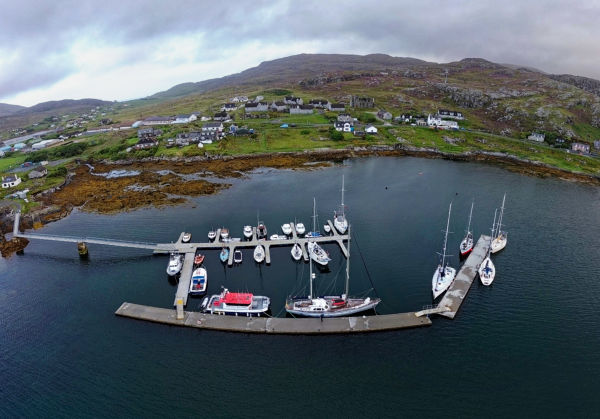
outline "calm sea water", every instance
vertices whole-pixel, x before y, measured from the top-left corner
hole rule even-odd
[[[449,248],[455,255],[466,226],[471,199],[475,199],[473,225],[476,236],[490,231],[494,211],[507,191],[505,221],[509,236],[509,246],[494,258],[498,272],[492,288],[475,283],[455,321],[435,317],[430,328],[362,335],[334,336],[268,336],[222,333],[165,326],[116,317],[113,313],[124,301],[171,308],[175,290],[165,276],[167,258],[142,251],[90,245],[90,259],[80,261],[74,245],[33,241],[23,255],[0,261],[0,417],[30,416],[55,417],[137,416],[150,417],[284,417],[317,416],[348,417],[534,417],[590,417],[599,415],[600,339],[598,308],[600,304],[600,188],[556,180],[525,177],[486,165],[411,158],[367,158],[346,161],[343,165],[311,171],[261,170],[218,195],[198,198],[191,204],[174,208],[143,210],[111,216],[76,213],[41,230],[45,233],[82,234],[133,240],[173,241],[183,229],[204,241],[210,227],[228,226],[234,236],[242,236],[242,225],[256,223],[257,210],[272,234],[284,223],[296,219],[310,226],[314,196],[322,224],[339,204],[341,175],[345,174],[347,212],[357,238],[352,247],[351,294],[375,293],[383,299],[379,313],[414,311],[431,302],[431,279],[443,238],[448,204],[453,202]],[[307,286],[309,265],[293,263],[288,248],[272,249],[272,266],[256,267],[247,249],[242,266],[224,269],[215,250],[206,254],[210,292],[217,292],[222,286],[271,296],[274,314],[281,313],[286,296]],[[344,262],[336,245],[327,246],[334,259],[329,273],[318,275],[317,288],[322,292],[342,289]],[[196,309],[200,300],[189,300],[188,309]]]

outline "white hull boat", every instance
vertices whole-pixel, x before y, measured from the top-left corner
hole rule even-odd
[[[210,230],[207,235],[209,240],[211,241],[215,240],[216,236],[216,231],[212,230]]]
[[[192,236],[191,233],[185,232],[182,236],[182,241],[183,243],[187,243],[190,242]]]
[[[207,272],[205,268],[201,267],[194,270],[190,283],[189,294],[194,295],[203,295],[206,293],[207,285]]]
[[[348,228],[348,223],[345,215],[344,194],[344,175],[342,179],[341,202],[339,210],[334,212],[334,221],[333,223],[336,230],[341,234],[345,234]]]
[[[370,297],[362,298],[348,298],[349,286],[349,258],[348,256],[346,270],[346,280],[345,293],[340,296],[328,296],[313,298],[313,281],[315,277],[312,271],[312,261],[309,262],[310,266],[310,293],[308,297],[293,298],[289,298],[286,302],[285,308],[287,312],[295,316],[326,318],[348,316],[369,310],[374,309],[381,300],[379,298],[371,299]],[[349,244],[348,242],[348,252],[350,256]]]
[[[225,241],[229,239],[229,230],[226,228],[222,228],[220,232],[220,237],[222,241]]]
[[[495,266],[492,261],[489,254],[488,254],[481,264],[478,271],[481,283],[486,286],[491,285],[494,280],[496,271]]]
[[[287,223],[286,223],[281,226],[282,230],[283,233],[287,236],[291,235],[292,233],[292,229],[291,224]]]
[[[496,253],[505,248],[507,244],[507,233],[502,230],[502,225],[505,200],[506,194],[504,194],[497,225],[495,230],[492,234],[493,239],[491,243],[490,248],[491,253]]]
[[[331,234],[331,228],[329,224],[325,224],[323,227],[325,232],[329,234],[330,232]]]
[[[257,226],[257,238],[260,239],[266,239],[267,237],[267,230],[266,225],[262,222],[259,221],[258,225]]]
[[[261,245],[257,245],[254,250],[253,257],[254,255],[254,259],[257,263],[261,263],[264,261],[265,257],[265,250],[263,246]]]
[[[255,316],[259,317],[266,314],[270,308],[270,299],[265,296],[256,296],[250,293],[234,293],[224,289],[222,293],[218,295],[213,295],[204,299],[201,306],[203,312],[211,314],[229,315],[251,317]]]
[[[296,233],[299,235],[304,235],[306,231],[305,227],[303,223],[299,223],[295,224]]]
[[[252,228],[250,225],[246,225],[243,229],[243,234],[246,239],[251,239],[253,234]]]
[[[234,251],[233,262],[237,264],[241,264],[243,259],[241,250],[236,250]]]
[[[452,203],[450,203],[444,239],[444,242],[442,251],[440,261],[432,278],[432,290],[433,298],[435,299],[449,288],[456,275],[456,270],[446,264],[446,254],[449,225],[450,215],[451,215]]]
[[[468,226],[466,231],[466,235],[460,244],[459,248],[461,257],[465,257],[472,252],[474,245],[474,240],[472,232],[470,229],[470,223],[471,225],[473,207],[474,203],[472,202],[468,223]]]
[[[326,266],[331,259],[325,250],[319,246],[316,242],[308,242],[307,246],[310,258],[320,265]]]
[[[302,250],[299,244],[297,243],[295,243],[291,250],[291,255],[292,257],[295,261],[299,261],[302,257]]]
[[[179,274],[182,268],[183,262],[183,255],[173,252],[170,255],[169,262],[166,271],[168,275],[173,277]]]

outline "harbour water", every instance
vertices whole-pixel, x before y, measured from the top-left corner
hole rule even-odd
[[[179,207],[142,210],[108,216],[75,212],[65,219],[48,225],[40,232],[159,242],[175,241],[182,230],[204,241],[209,228],[227,226],[234,237],[241,237],[244,224],[256,224],[257,210],[271,233],[280,233],[281,224],[298,219],[310,229],[314,195],[321,226],[339,204],[341,175],[345,174],[347,213],[357,240],[352,244],[351,295],[369,292],[382,298],[379,313],[414,311],[431,302],[431,279],[442,243],[448,205],[453,200],[449,252],[457,256],[472,198],[476,199],[472,222],[475,235],[488,234],[495,209],[507,192],[506,226],[509,246],[493,258],[499,273],[490,289],[475,282],[455,321],[435,317],[432,327],[404,331],[348,336],[273,336],[234,334],[172,327],[120,318],[113,314],[123,301],[171,308],[176,288],[166,279],[167,256],[153,256],[144,251],[90,245],[90,258],[81,261],[73,244],[32,241],[23,255],[0,260],[0,417],[28,416],[261,417],[324,414],[335,417],[426,417],[436,415],[459,417],[588,417],[597,415],[600,405],[596,395],[600,374],[600,333],[597,310],[600,302],[600,188],[558,180],[526,177],[489,165],[410,158],[363,158],[329,168],[303,171],[265,169],[233,182],[232,188]],[[242,265],[225,269],[218,259],[218,251],[205,252],[210,294],[223,287],[271,296],[273,315],[281,315],[286,296],[301,293],[308,283],[308,264],[292,262],[288,247],[271,249],[272,265],[255,266],[251,250],[245,250]],[[336,244],[325,245],[332,257],[330,272],[317,274],[317,292],[342,291],[345,263]],[[201,300],[191,298],[187,309],[196,310]]]

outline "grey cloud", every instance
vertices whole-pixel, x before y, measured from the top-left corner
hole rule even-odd
[[[242,49],[249,42],[285,45],[293,41],[314,42],[320,52],[361,53],[385,53],[419,58],[430,57],[440,62],[470,57],[482,57],[493,61],[527,65],[558,73],[568,72],[600,79],[600,69],[597,64],[600,48],[596,40],[600,38],[600,1],[573,2],[558,0],[524,2],[507,0],[500,3],[489,0],[472,0],[445,2],[429,0],[414,2],[389,0],[370,3],[359,1],[259,1],[223,2],[186,0],[175,2],[152,0],[59,1],[47,2],[25,0],[4,6],[0,21],[0,49],[37,52],[33,54],[24,52],[25,56],[8,75],[0,74],[0,96],[14,93],[16,88],[26,89],[54,82],[73,71],[67,51],[74,42],[83,37],[92,37],[105,44],[128,48],[132,52],[124,55],[123,65],[142,60],[169,37],[201,34],[203,42],[197,46],[196,59],[210,61],[233,49]],[[49,57],[62,56],[61,65],[45,66]],[[22,80],[11,82],[15,87],[4,87],[16,74],[23,74]],[[290,50],[289,55],[301,52]]]

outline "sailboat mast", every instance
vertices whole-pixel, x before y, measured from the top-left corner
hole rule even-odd
[[[442,270],[445,266],[445,260],[446,254],[447,240],[449,227],[449,223],[452,205],[452,203],[450,203],[448,217],[447,221],[447,225],[445,233],[444,245],[443,249],[442,266]]]
[[[342,212],[344,212],[344,174],[342,177],[342,181],[341,198],[341,202]]]
[[[472,214],[474,203],[474,201],[472,201],[472,203],[469,218],[468,222],[467,235],[470,231],[470,226],[472,218]]]
[[[350,263],[349,265],[350,253],[350,243],[351,239],[350,230],[350,224],[348,227],[348,238],[347,249],[348,253],[346,271],[346,278],[345,291],[344,298],[347,299],[349,294],[349,271]]]
[[[310,274],[310,282],[309,280],[310,286],[310,290],[308,298],[311,299],[312,299],[313,291],[313,279],[314,275],[312,269],[312,258],[309,258]]]
[[[498,223],[497,230],[497,234],[500,235],[503,216],[504,207],[506,194],[504,194],[501,208]]]
[[[492,234],[491,238],[493,239],[495,235],[496,225],[496,223],[497,209],[495,209],[494,219],[492,229]]]

